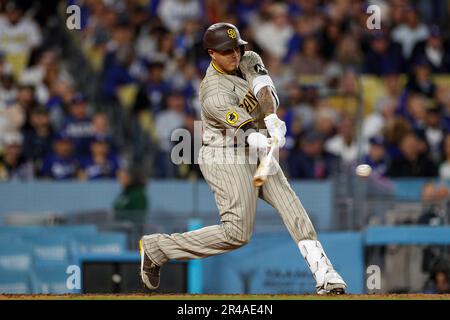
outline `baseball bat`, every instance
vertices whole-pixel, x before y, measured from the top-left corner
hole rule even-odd
[[[267,177],[270,171],[271,161],[272,161],[272,157],[274,150],[278,147],[274,144],[272,144],[268,154],[265,158],[263,158],[256,171],[253,178],[253,183],[255,187],[259,187],[263,185],[267,179]]]

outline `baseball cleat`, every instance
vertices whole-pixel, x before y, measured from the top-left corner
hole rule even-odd
[[[317,294],[325,294],[336,295],[345,294],[347,285],[346,284],[340,275],[335,271],[330,271],[325,274],[325,278],[324,283],[323,285],[317,287]]]
[[[141,267],[140,272],[141,278],[146,287],[151,290],[154,290],[158,288],[160,283],[160,266],[159,266],[152,262],[150,258],[145,254],[142,243],[142,239],[139,242],[139,249],[141,260]]]

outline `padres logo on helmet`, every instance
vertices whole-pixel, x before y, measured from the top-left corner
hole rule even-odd
[[[248,43],[242,39],[240,35],[239,30],[234,25],[227,23],[217,23],[210,26],[206,31],[203,38],[203,46],[204,50],[211,49],[219,51],[223,51],[235,48],[240,47],[243,55],[244,45]]]
[[[235,30],[230,28],[230,29],[227,30],[227,33],[230,38],[235,39],[237,37],[236,32]]]

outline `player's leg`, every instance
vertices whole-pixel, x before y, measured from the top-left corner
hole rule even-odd
[[[345,292],[346,284],[340,276],[334,269],[321,244],[317,239],[316,232],[303,206],[295,193],[290,186],[289,183],[280,167],[276,174],[269,176],[262,188],[261,197],[278,211],[282,218],[290,234],[298,246],[302,255],[307,263],[313,274],[317,284],[316,288],[318,293],[341,293]]]
[[[234,165],[226,164],[201,164],[200,168],[206,180],[213,191],[221,217],[221,224],[183,233],[147,235],[142,238],[142,245],[147,257],[157,268],[170,259],[185,260],[202,258],[227,252],[237,248],[247,243],[252,234],[256,209],[257,191],[252,184],[252,176],[256,166],[241,164]],[[212,151],[201,151],[214,153],[213,149]],[[209,156],[214,157],[213,153]]]

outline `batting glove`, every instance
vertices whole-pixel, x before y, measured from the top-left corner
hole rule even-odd
[[[273,138],[280,148],[283,147],[286,142],[285,136],[287,131],[285,122],[279,119],[277,115],[273,113],[264,118],[264,121],[266,125],[266,127],[271,137]]]
[[[270,143],[271,141],[266,136],[261,133],[257,132],[254,132],[250,133],[247,139],[248,144],[253,148],[260,149],[265,149],[269,147],[270,147]]]

